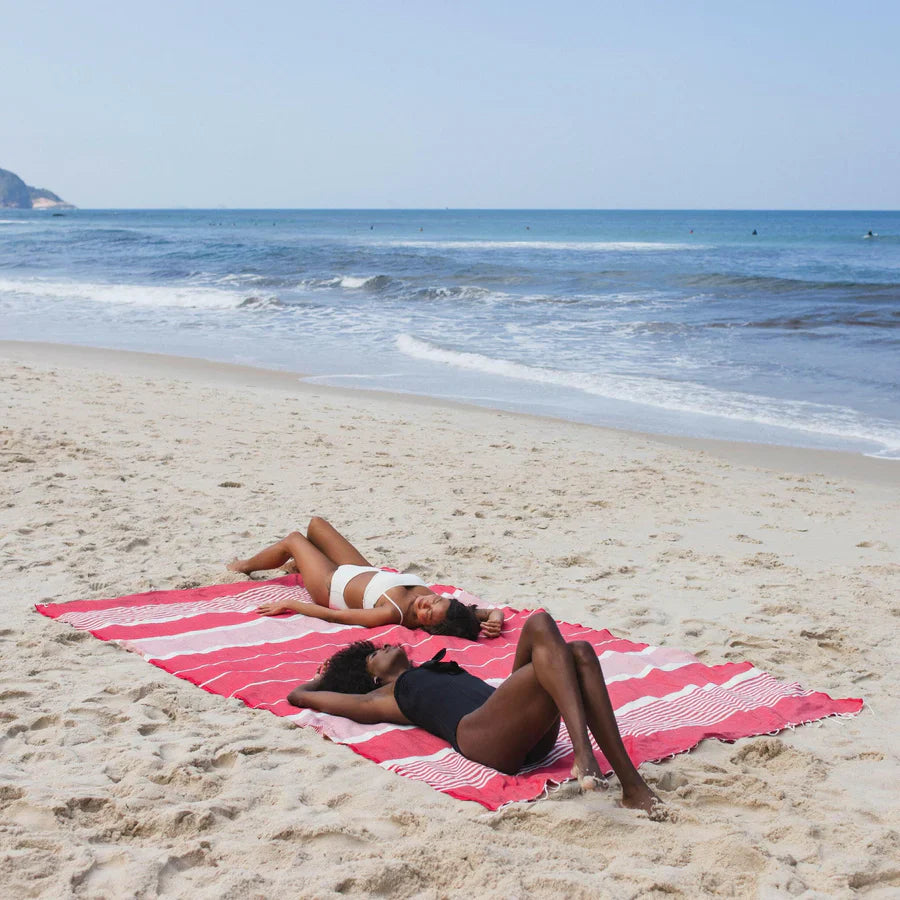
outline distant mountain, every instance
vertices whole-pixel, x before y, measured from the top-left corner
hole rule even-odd
[[[57,195],[49,190],[28,186],[19,176],[5,169],[0,169],[0,208],[32,209],[75,209],[73,205],[64,201]]]

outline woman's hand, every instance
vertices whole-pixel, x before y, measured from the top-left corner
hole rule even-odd
[[[296,605],[286,601],[272,601],[260,605],[256,610],[257,614],[265,616],[273,616],[288,612],[293,613],[298,612]]]
[[[481,635],[487,638],[495,638],[500,635],[504,621],[502,612],[499,610],[491,610],[487,618],[481,622],[480,629]]]

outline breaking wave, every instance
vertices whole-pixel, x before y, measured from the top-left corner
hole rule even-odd
[[[117,284],[56,281],[37,279],[0,279],[0,294],[11,294],[22,297],[53,301],[98,302],[113,304],[150,307],[172,307],[206,309],[234,309],[244,306],[255,307],[279,305],[276,298],[267,298],[210,287],[194,286]]]
[[[881,444],[890,455],[900,453],[900,432],[894,423],[870,419],[851,409],[806,401],[791,401],[747,393],[720,390],[691,382],[679,382],[656,378],[613,374],[572,372],[489,357],[481,354],[444,348],[402,333],[396,339],[397,350],[408,356],[495,376],[572,389],[615,400],[641,404],[666,410],[721,417],[732,420]]]

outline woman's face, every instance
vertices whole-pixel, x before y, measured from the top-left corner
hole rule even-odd
[[[445,620],[450,603],[449,599],[432,593],[418,595],[412,605],[417,625],[429,627],[440,625]]]
[[[410,661],[404,649],[398,645],[385,644],[369,655],[366,661],[366,669],[369,674],[380,682],[385,680],[388,676],[402,671],[410,667]]]

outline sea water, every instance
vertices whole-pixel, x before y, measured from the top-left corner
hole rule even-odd
[[[642,431],[837,449],[900,458],[900,212],[583,211],[86,211],[49,212],[0,210],[0,337],[160,352],[295,371],[317,383],[414,393]]]

